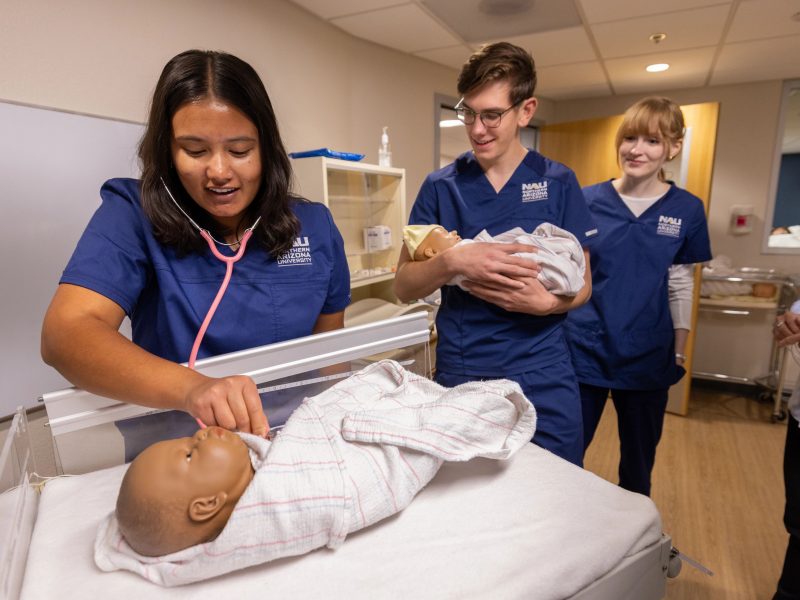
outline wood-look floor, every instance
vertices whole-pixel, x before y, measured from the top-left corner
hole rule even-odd
[[[685,563],[679,576],[668,581],[667,598],[671,600],[756,600],[772,598],[782,565],[787,539],[782,523],[784,500],[782,465],[786,428],[784,423],[773,424],[770,420],[772,405],[757,402],[754,397],[725,392],[694,384],[687,417],[667,414],[653,474],[652,497],[661,512],[664,530],[671,536],[676,548],[713,570],[711,578]],[[586,456],[585,468],[616,484],[619,454],[615,412],[609,400],[596,436]]]

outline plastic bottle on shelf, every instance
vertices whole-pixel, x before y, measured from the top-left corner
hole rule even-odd
[[[388,126],[384,126],[381,138],[381,142],[378,153],[378,162],[379,166],[390,167],[392,166],[391,161],[391,154],[388,135]]]

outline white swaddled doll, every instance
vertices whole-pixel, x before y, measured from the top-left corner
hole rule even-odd
[[[194,437],[156,443],[134,460],[123,479],[116,510],[103,521],[95,543],[95,561],[102,570],[127,569],[165,587],[186,584],[282,557],[299,555],[324,546],[337,548],[348,534],[403,510],[436,473],[443,461],[464,461],[478,456],[505,460],[530,441],[535,429],[536,413],[514,382],[504,380],[469,383],[449,389],[409,372],[393,361],[382,361],[369,366],[317,396],[305,399],[273,441],[213,428],[199,431]]]
[[[403,235],[405,245],[413,261],[425,260],[453,246],[478,242],[527,244],[533,247],[531,252],[518,253],[514,255],[530,259],[538,263],[541,268],[538,279],[547,290],[556,295],[575,296],[583,286],[586,264],[584,252],[576,237],[571,233],[550,223],[541,223],[531,234],[518,227],[494,236],[483,230],[472,239],[462,239],[456,231],[448,231],[440,225],[411,225],[404,227]],[[447,285],[456,285],[469,292],[462,284],[465,279],[464,275],[458,275],[449,281]]]

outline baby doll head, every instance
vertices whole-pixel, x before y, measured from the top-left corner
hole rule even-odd
[[[236,503],[254,476],[247,447],[238,435],[218,427],[210,427],[198,431],[194,436],[156,443],[146,449],[132,462],[123,479],[116,505],[116,514],[121,532],[130,546],[138,553],[147,556],[161,556],[214,539],[223,529]]]
[[[449,232],[443,227],[439,225],[410,225],[405,227],[403,232],[404,242],[413,260],[417,261],[426,260],[447,249],[452,247],[462,239],[455,230]]]

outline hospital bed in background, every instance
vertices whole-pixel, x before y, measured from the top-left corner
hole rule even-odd
[[[670,538],[662,533],[659,514],[649,498],[625,491],[531,444],[507,462],[480,459],[464,463],[447,463],[405,511],[350,536],[337,551],[322,549],[303,556],[286,558],[181,588],[160,588],[129,572],[102,573],[94,564],[91,550],[99,522],[113,508],[127,458],[154,439],[183,436],[194,421],[176,411],[154,411],[71,389],[44,395],[59,471],[75,475],[48,480],[36,494],[31,481],[32,465],[23,411],[16,416],[0,457],[0,573],[0,597],[16,599],[111,597],[124,599],[236,597],[241,598],[454,598],[503,598],[595,600],[652,600],[663,597],[671,555]],[[244,372],[255,379],[274,427],[280,426],[303,397],[317,393],[370,362],[390,357],[416,373],[429,374],[429,322],[425,313],[418,313],[199,361],[197,369],[214,377]]]

